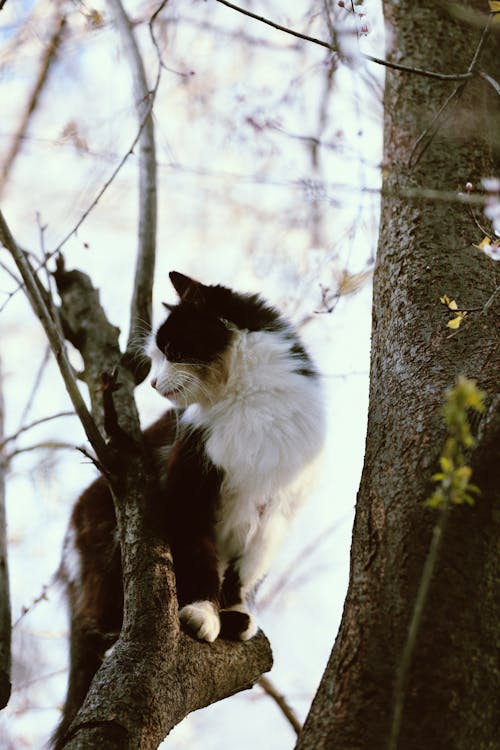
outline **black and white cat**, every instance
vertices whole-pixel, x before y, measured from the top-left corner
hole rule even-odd
[[[241,295],[221,286],[206,286],[173,271],[169,276],[181,300],[176,306],[167,306],[170,314],[151,337],[147,351],[153,362],[153,385],[160,394],[186,410],[182,416],[180,435],[168,460],[166,478],[167,527],[176,571],[181,621],[200,639],[215,641],[221,629],[232,636],[248,640],[258,629],[246,606],[247,599],[266,572],[302,496],[303,472],[319,454],[324,436],[323,396],[318,374],[293,328],[281,315],[255,295]],[[193,560],[193,532],[199,536],[200,547],[211,552]]]
[[[166,305],[168,316],[149,338],[146,349],[153,362],[152,387],[176,406],[145,431],[146,442],[158,457],[161,485],[162,524],[173,554],[179,604],[179,616],[186,629],[201,640],[211,642],[220,636],[246,640],[256,633],[257,625],[247,606],[252,593],[263,578],[304,494],[305,478],[323,446],[325,424],[323,395],[319,375],[292,325],[257,295],[242,295],[222,286],[207,286],[175,271],[169,277],[180,299],[176,305]],[[113,503],[104,478],[99,478],[84,492],[75,505],[66,537],[60,575],[66,586],[71,610],[71,667],[65,712],[57,737],[62,737],[80,704],[107,647],[106,634],[119,632],[123,607],[119,550],[116,539]]]

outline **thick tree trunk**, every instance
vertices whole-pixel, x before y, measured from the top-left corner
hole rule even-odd
[[[297,746],[301,750],[376,750],[389,747],[396,676],[437,512],[426,506],[444,437],[439,411],[445,389],[454,384],[458,373],[475,379],[488,394],[488,408],[478,428],[478,446],[473,457],[474,479],[483,492],[474,507],[455,507],[450,514],[409,672],[398,748],[406,750],[493,750],[497,745],[500,690],[497,643],[500,603],[498,595],[500,531],[498,465],[500,437],[499,394],[500,354],[497,305],[470,314],[455,335],[446,325],[448,314],[438,298],[446,293],[462,307],[482,309],[498,287],[500,274],[494,262],[470,245],[483,238],[467,206],[400,197],[423,190],[463,191],[468,180],[479,187],[480,178],[499,172],[498,94],[479,77],[468,82],[445,122],[415,165],[408,167],[415,143],[456,84],[388,70],[385,97],[385,179],[379,247],[374,286],[370,402],[365,464],[358,498],[352,545],[350,581],[341,628],[317,695]],[[468,69],[481,35],[481,29],[453,21],[439,2],[384,2],[386,17],[392,32],[395,61],[445,73],[462,73]],[[498,36],[491,36],[480,63],[499,80]]]

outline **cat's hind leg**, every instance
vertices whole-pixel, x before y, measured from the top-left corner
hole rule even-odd
[[[257,586],[264,578],[289,525],[289,516],[270,506],[263,511],[256,531],[250,539],[247,538],[240,555],[229,564],[226,570],[222,585],[221,596],[221,636],[229,639],[248,640],[256,634],[258,627],[254,615],[249,611],[247,603],[252,596]]]
[[[231,563],[226,570],[221,590],[221,608],[220,612],[221,632],[221,637],[232,640],[248,640],[256,634],[258,627],[255,618],[246,605],[247,592],[245,592],[241,582],[237,564]]]

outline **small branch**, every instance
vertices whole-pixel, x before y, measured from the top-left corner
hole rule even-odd
[[[483,51],[490,32],[491,26],[493,20],[494,14],[492,11],[488,16],[485,24],[478,44],[468,69],[468,72],[474,73],[478,65],[481,55]]]
[[[152,110],[161,77],[161,71],[163,64],[160,59],[155,83],[152,90],[148,94],[148,105],[138,130],[129,148],[117,165],[106,182],[105,182],[73,228],[63,238],[53,250],[47,253],[43,261],[34,270],[37,272],[46,265],[54,256],[58,254],[63,247],[78,230],[99,202],[104,194],[113,182],[130,156],[134,153],[135,148],[141,137],[142,131]],[[150,23],[150,29],[154,42],[155,47],[159,55],[158,47],[152,31],[151,24],[165,5],[167,0],[164,0],[152,17]],[[0,309],[0,313],[10,300],[23,287],[20,285],[8,295],[9,297]]]
[[[302,725],[294,711],[289,705],[285,697],[277,689],[271,680],[265,676],[261,676],[258,683],[267,695],[273,699],[285,717],[289,722],[298,736],[302,729]]]
[[[7,705],[11,691],[11,609],[9,580],[5,502],[5,474],[8,464],[3,455],[0,446],[0,709]],[[0,361],[0,441],[3,441],[4,416],[3,382]]]
[[[432,120],[430,124],[418,138],[413,148],[408,161],[409,167],[415,166],[431,143],[435,136],[442,126],[444,113],[453,100],[459,99],[463,92],[467,83],[467,80],[456,86],[453,92],[449,95]],[[467,72],[470,76],[474,75],[489,34],[494,13],[490,13],[488,17]],[[420,144],[423,144],[419,151]]]
[[[139,216],[138,247],[133,294],[131,305],[129,334],[124,363],[132,368],[137,382],[141,382],[146,376],[150,366],[144,368],[142,360],[139,364],[135,356],[140,326],[151,327],[152,311],[152,291],[154,275],[156,248],[157,208],[156,159],[154,124],[152,110],[159,79],[153,92],[149,91],[144,64],[134,34],[132,25],[120,0],[108,0],[114,12],[114,17],[122,37],[132,71],[138,119],[141,129],[139,141]],[[156,18],[159,11],[166,3],[162,3],[152,19]]]
[[[462,94],[465,87],[465,83],[461,83],[455,87],[452,93],[447,97],[445,101],[434,116],[430,123],[417,139],[410,154],[408,161],[409,169],[416,165],[430,145],[435,136],[440,129],[444,120],[443,116],[453,100],[458,99]]]
[[[71,416],[76,416],[75,411],[65,411],[37,419],[30,423],[21,427],[14,433],[0,440],[0,450],[5,447],[6,444],[15,440],[23,433],[39,425],[62,417]]]
[[[61,441],[45,441],[31,445],[19,448],[14,450],[8,454],[8,461],[21,454],[43,449],[50,450],[55,450],[62,449],[75,451],[79,448],[74,444]]]
[[[33,269],[26,256],[18,247],[13,237],[1,211],[0,212],[0,240],[11,254],[22,276],[26,289],[26,293],[35,313],[43,325],[52,350],[55,356],[68,393],[75,409],[81,421],[87,436],[101,462],[106,466],[109,458],[109,452],[103,438],[90,414],[79,390],[58,329],[50,314],[43,296],[40,290],[39,282]]]
[[[35,375],[32,387],[23,410],[19,423],[19,427],[21,430],[31,409],[39,387],[40,386],[45,369],[49,361],[51,351],[50,346],[47,345],[44,352],[40,365]]]
[[[13,624],[12,628],[16,628],[24,617],[28,614],[42,601],[48,601],[47,592],[48,590],[55,580],[55,574],[53,578],[49,583],[43,585],[40,594],[36,597],[33,600],[29,605],[23,605],[21,609],[21,613],[17,619]]]
[[[500,96],[500,84],[493,78],[484,71],[483,70],[479,70],[477,74],[483,79],[490,85],[494,88],[495,92]]]
[[[397,64],[365,53],[361,53],[362,57],[374,63],[393,69],[414,74],[442,80],[456,81],[469,79],[474,75],[470,72],[459,74],[444,74],[419,68]],[[236,11],[261,22],[283,32],[298,38],[318,45],[335,52],[339,51],[329,43],[319,39],[296,31],[276,23],[262,16],[257,15],[226,0],[215,0],[218,2]]]
[[[54,30],[42,60],[40,69],[32,91],[30,95],[18,129],[15,135],[2,168],[2,173],[0,177],[0,194],[5,186],[13,164],[19,152],[20,146],[26,133],[30,119],[38,104],[41,93],[48,79],[50,69],[56,58],[57,53],[61,43],[67,19],[58,12]]]

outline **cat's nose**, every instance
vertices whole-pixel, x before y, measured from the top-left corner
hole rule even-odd
[[[151,383],[151,385],[155,390],[157,386],[157,378],[152,378]]]

